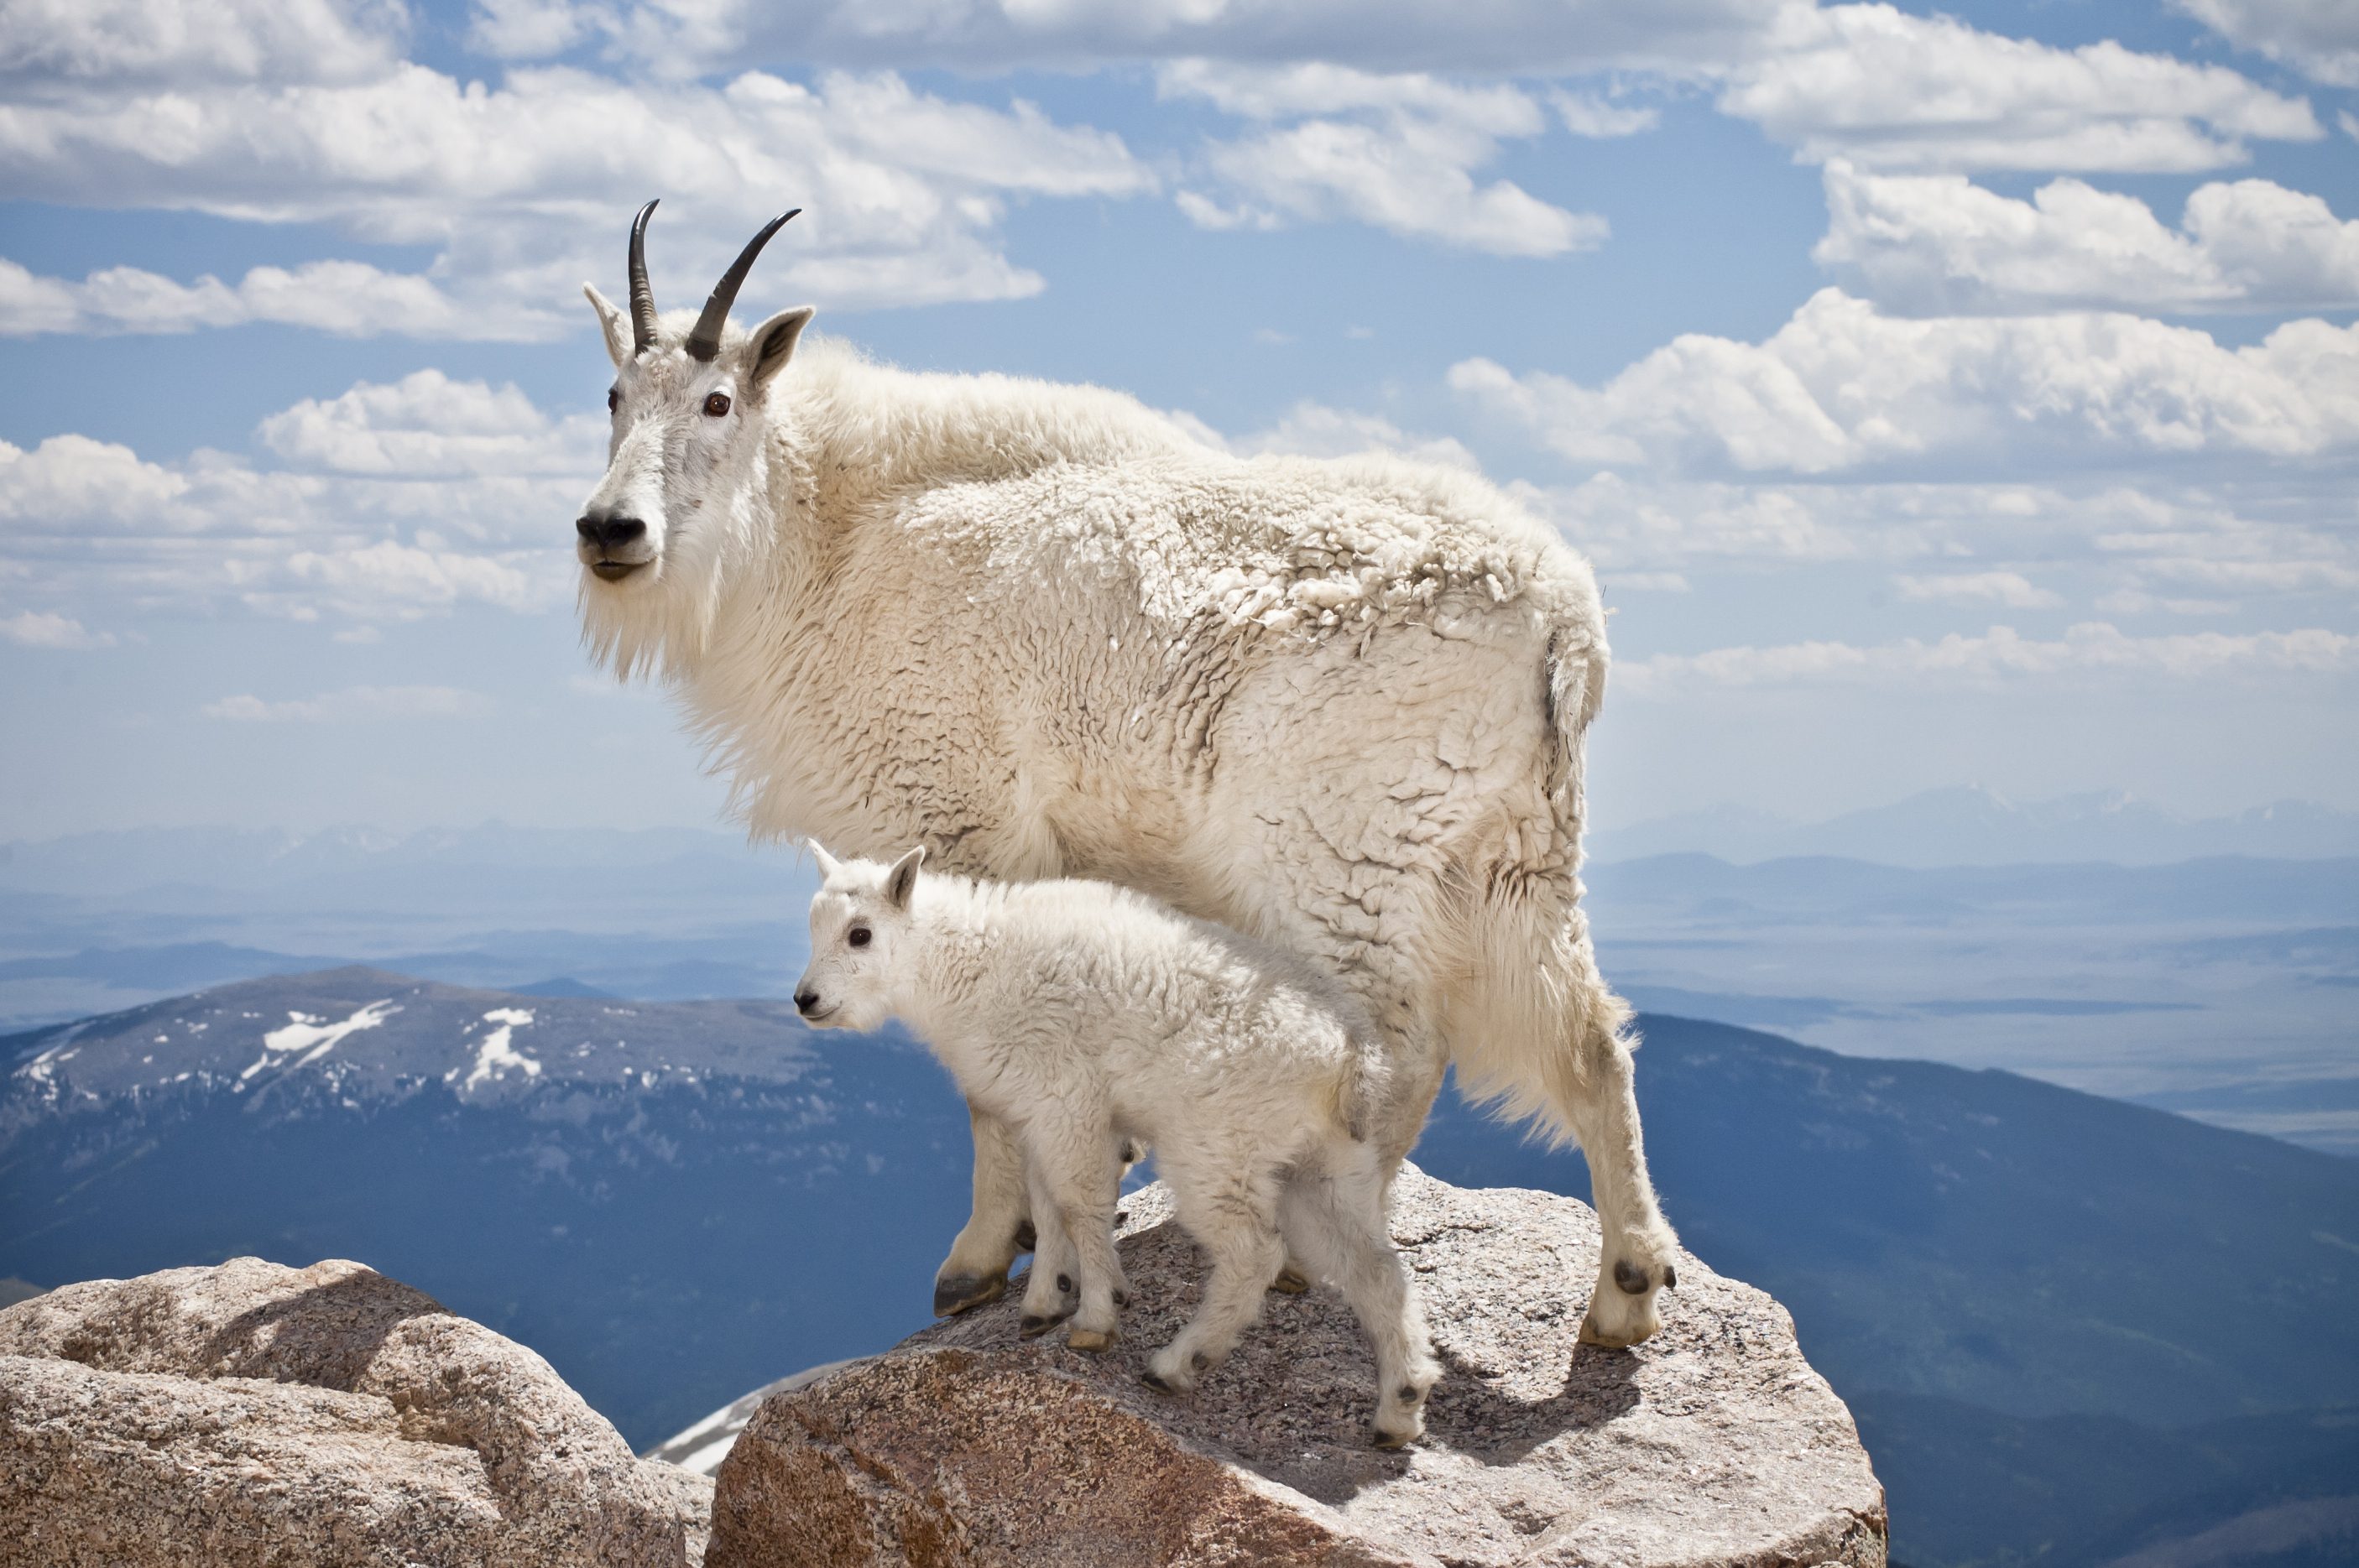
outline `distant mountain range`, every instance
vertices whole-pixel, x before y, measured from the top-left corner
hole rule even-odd
[[[0,1042],[0,1274],[48,1284],[255,1252],[289,1261],[353,1255],[532,1345],[642,1445],[787,1372],[888,1345],[923,1320],[931,1271],[963,1212],[968,1151],[963,1114],[939,1068],[903,1039],[810,1034],[777,1002],[644,1003],[475,990],[353,968],[243,982]],[[1794,1312],[1807,1352],[1854,1405],[1891,1495],[1898,1560],[1926,1565],[2097,1563],[2260,1518],[2298,1550],[2274,1565],[2324,1560],[2359,1488],[2359,1163],[1999,1073],[1835,1055],[1742,1028],[1651,1015],[1638,1078],[1655,1167],[1673,1221],[1714,1266],[1768,1288]],[[1416,1157],[1451,1181],[1586,1191],[1580,1160],[1541,1152],[1446,1098]]]
[[[1599,831],[1590,846],[1596,859],[1611,861],[1676,853],[1697,853],[1741,863],[1803,856],[1831,856],[1917,868],[2080,862],[2147,865],[2218,856],[2299,859],[2359,856],[2359,813],[2300,801],[2284,801],[2221,817],[2184,818],[2121,791],[2020,803],[1976,785],[1931,790],[1892,804],[1806,823],[1732,804]]]

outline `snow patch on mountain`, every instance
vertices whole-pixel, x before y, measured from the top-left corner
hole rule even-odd
[[[401,1009],[387,998],[364,1005],[341,1022],[328,1024],[321,1017],[289,1010],[289,1023],[266,1033],[263,1038],[264,1054],[240,1074],[240,1082],[249,1078],[296,1051],[308,1053],[290,1065],[298,1067],[318,1060],[347,1037],[358,1031],[378,1027]]]
[[[461,1087],[462,1092],[471,1090],[484,1080],[503,1081],[510,1068],[520,1068],[527,1077],[538,1077],[542,1070],[542,1063],[512,1048],[513,1030],[532,1024],[535,1013],[530,1010],[518,1008],[495,1008],[484,1014],[484,1022],[495,1024],[479,1044],[474,1065]],[[447,1076],[456,1076],[456,1069]]]

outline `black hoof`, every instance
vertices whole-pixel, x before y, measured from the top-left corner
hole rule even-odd
[[[1650,1287],[1645,1272],[1626,1260],[1616,1260],[1613,1271],[1615,1283],[1624,1292],[1633,1295],[1644,1295]]]
[[[1141,1380],[1144,1385],[1158,1392],[1169,1395],[1176,1394],[1177,1390],[1163,1379],[1151,1370],[1142,1372]]]
[[[1677,1287],[1677,1279],[1675,1266],[1667,1263],[1665,1267],[1663,1285],[1667,1289],[1673,1289]]]
[[[1014,1244],[1017,1252],[1033,1252],[1037,1247],[1037,1231],[1033,1222],[1028,1219],[1019,1222],[1014,1236]]]
[[[1118,1308],[1125,1308],[1130,1303],[1131,1297],[1128,1289],[1117,1289],[1113,1293],[1113,1300]]]
[[[1054,1317],[1026,1314],[1019,1319],[1019,1332],[1021,1336],[1027,1339],[1036,1338],[1050,1330],[1060,1320]]]
[[[1408,1448],[1411,1440],[1406,1435],[1389,1433],[1377,1430],[1372,1435],[1372,1445],[1380,1450],[1397,1451]]]
[[[1005,1291],[1006,1281],[1005,1273],[988,1277],[973,1274],[955,1274],[938,1279],[933,1298],[933,1312],[936,1316],[951,1316],[998,1299]]]

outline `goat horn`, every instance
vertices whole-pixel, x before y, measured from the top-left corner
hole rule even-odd
[[[687,352],[697,360],[709,362],[718,355],[722,330],[740,287],[762,249],[779,228],[801,211],[796,208],[771,221],[754,236],[717,283],[684,345]]]
[[[631,229],[628,257],[628,279],[636,354],[644,354],[657,340],[658,315],[646,265],[644,239],[647,222],[658,201],[650,200],[638,212]]]

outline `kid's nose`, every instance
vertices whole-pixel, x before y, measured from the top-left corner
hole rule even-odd
[[[817,991],[806,989],[797,990],[793,999],[800,1013],[808,1015],[819,1005],[820,998]]]

